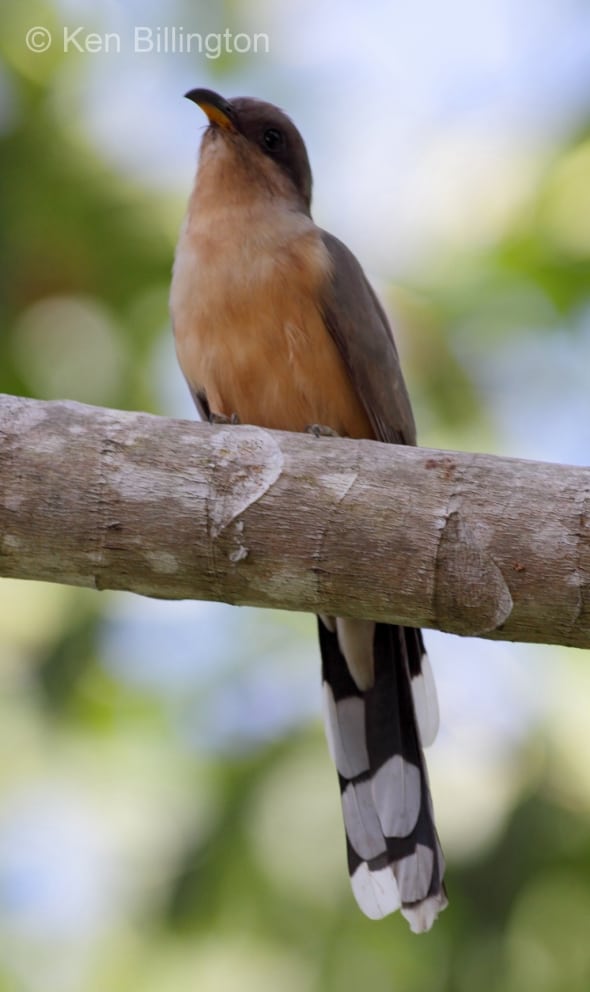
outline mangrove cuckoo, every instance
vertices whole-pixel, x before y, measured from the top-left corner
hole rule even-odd
[[[226,99],[207,89],[194,89],[185,95],[200,106],[208,118],[195,181],[176,252],[171,292],[171,309],[178,359],[201,417],[214,421],[240,422],[277,430],[322,432],[399,444],[416,444],[415,424],[390,326],[383,309],[355,256],[335,237],[316,227],[310,213],[312,177],[304,140],[290,119],[277,107],[253,98]],[[400,908],[415,933],[428,930],[447,902],[443,880],[444,862],[436,831],[423,749],[437,735],[438,711],[433,679],[420,630],[363,620],[323,615],[318,620],[327,740],[338,774],[352,888],[360,908],[369,918],[380,918]]]

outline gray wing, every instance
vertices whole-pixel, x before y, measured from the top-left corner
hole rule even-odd
[[[332,276],[324,292],[322,307],[324,320],[342,356],[356,391],[363,404],[378,439],[390,443],[416,444],[416,429],[411,407],[390,325],[379,301],[356,258],[344,244],[327,232],[321,230],[321,236],[332,261]]]

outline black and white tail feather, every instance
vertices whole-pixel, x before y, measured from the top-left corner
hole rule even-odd
[[[371,919],[379,919],[399,909],[416,933],[428,930],[447,903],[443,881],[444,862],[434,823],[432,805],[423,750],[434,740],[438,729],[438,706],[431,668],[419,630],[366,621],[321,616],[318,621],[322,660],[325,726],[329,749],[338,771],[352,889],[361,910]]]

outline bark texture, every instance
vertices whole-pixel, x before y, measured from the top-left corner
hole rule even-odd
[[[363,617],[472,635],[590,647],[590,469],[488,456],[274,432],[247,426],[215,426],[60,402],[44,402],[0,395],[0,575],[130,591],[149,596],[219,600],[231,603]]]

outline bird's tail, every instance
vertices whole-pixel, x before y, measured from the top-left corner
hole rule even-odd
[[[438,728],[438,709],[432,673],[420,630],[371,622],[322,616],[318,621],[322,659],[325,723],[329,748],[338,772],[352,888],[361,910],[373,920],[400,909],[415,933],[428,930],[447,902],[443,881],[444,862],[435,826],[423,748],[433,741]]]

